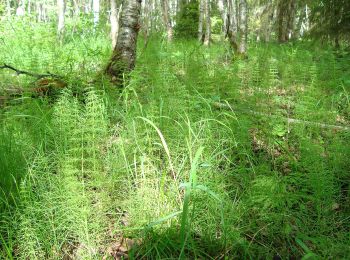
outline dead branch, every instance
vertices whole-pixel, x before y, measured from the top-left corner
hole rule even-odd
[[[0,69],[8,69],[16,72],[17,75],[21,75],[21,74],[30,76],[39,79],[47,77],[57,78],[61,79],[62,77],[63,76],[56,75],[49,72],[48,72],[45,74],[40,74],[26,71],[22,70],[20,70],[10,65],[6,64],[2,65],[4,66],[0,66]]]

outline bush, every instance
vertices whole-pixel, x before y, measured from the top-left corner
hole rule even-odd
[[[176,24],[174,29],[176,38],[196,38],[198,33],[199,11],[199,5],[198,1],[192,1],[192,2],[185,4],[181,11],[178,14],[176,20]]]

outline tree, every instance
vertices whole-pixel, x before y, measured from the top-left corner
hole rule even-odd
[[[345,38],[349,39],[350,29],[350,0],[319,0],[312,2],[311,7],[312,12],[310,19],[312,24],[311,27],[311,31],[312,35],[318,38],[329,39],[334,40],[335,46],[339,47],[341,38]]]
[[[277,17],[278,23],[278,38],[279,42],[285,42],[292,38],[292,34],[294,30],[295,17],[296,13],[296,1],[294,0],[279,0],[278,5],[278,19]]]
[[[58,23],[57,32],[59,41],[61,41],[63,40],[65,24],[65,8],[66,10],[65,0],[57,0],[58,18]]]
[[[229,39],[230,45],[236,55],[242,57],[246,57],[247,47],[248,22],[248,8],[246,0],[227,0],[227,8],[226,33]]]
[[[121,4],[119,8],[117,8],[117,4],[116,0],[110,0],[111,13],[110,16],[111,30],[112,48],[114,49],[116,45],[118,36],[119,28],[119,19],[122,7],[122,5]]]
[[[210,45],[211,35],[211,27],[210,10],[210,0],[205,0],[205,30],[204,45],[208,46]]]
[[[223,32],[226,34],[224,35],[226,38],[227,34],[227,0],[218,0],[218,2],[217,3],[219,12],[220,12],[223,23]]]
[[[94,25],[94,30],[95,30],[99,22],[100,6],[100,1],[98,0],[93,0],[93,9]]]
[[[171,20],[169,12],[169,4],[168,0],[162,0],[161,2],[162,14],[165,27],[166,27],[167,37],[168,42],[171,42],[173,37],[173,29]]]
[[[203,43],[204,39],[203,33],[204,27],[204,23],[205,9],[205,0],[200,0],[199,7],[199,16],[198,33],[198,38],[199,42]]]
[[[247,49],[248,27],[248,12],[247,1],[245,0],[240,0],[239,7],[239,14],[238,33],[239,40],[238,49],[238,54],[241,55],[245,56],[246,54]]]
[[[120,19],[120,27],[116,45],[109,63],[108,64],[106,69],[106,73],[112,77],[112,81],[119,85],[122,82],[123,74],[130,72],[134,68],[135,64],[136,56],[136,52],[138,33],[140,28],[139,19],[140,19],[141,5],[142,0],[125,0],[123,4],[122,11]]]

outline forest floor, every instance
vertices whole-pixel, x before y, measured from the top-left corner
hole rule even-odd
[[[0,95],[4,97],[0,113],[0,185],[0,257],[7,259],[115,259],[125,258],[164,259],[183,258],[192,259],[277,258],[346,259],[350,257],[350,201],[349,197],[350,159],[350,53],[309,42],[301,42],[281,45],[251,43],[247,60],[232,60],[224,43],[214,43],[209,49],[190,41],[180,41],[170,44],[152,38],[146,48],[140,40],[137,65],[125,87],[119,92],[101,74],[111,53],[110,42],[105,34],[85,37],[69,36],[61,47],[55,43],[55,31],[24,26],[5,30],[4,45],[0,45],[0,62],[38,73],[50,72],[62,76],[69,85],[51,97],[35,97],[27,92],[5,97],[10,89],[32,89],[38,86],[36,79],[7,70],[0,70]]]

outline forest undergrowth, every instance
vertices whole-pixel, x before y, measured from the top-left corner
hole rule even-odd
[[[20,68],[38,72],[49,71],[64,77],[69,85],[53,98],[24,95],[1,99],[0,160],[0,246],[0,256],[5,259],[111,259],[121,257],[152,259],[208,259],[261,258],[346,259],[350,257],[349,237],[350,225],[349,189],[350,125],[350,54],[347,50],[336,51],[325,45],[306,41],[280,45],[258,43],[250,45],[247,60],[233,60],[223,44],[207,48],[191,41],[179,41],[169,44],[158,38],[151,38],[146,48],[140,40],[136,67],[122,90],[115,89],[101,74],[111,52],[108,37],[102,32],[80,37],[67,35],[64,45],[55,45],[55,29],[31,29],[29,24],[7,29],[6,42],[0,46],[0,61]],[[11,88],[31,88],[36,85],[32,78],[1,69],[0,94]]]

